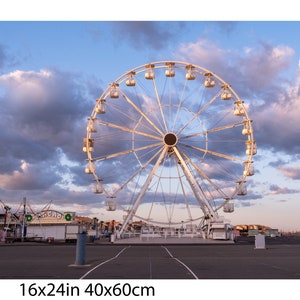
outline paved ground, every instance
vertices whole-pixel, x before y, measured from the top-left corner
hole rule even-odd
[[[0,244],[0,279],[110,279],[300,279],[300,237],[283,237],[279,238],[266,239],[266,249],[255,249],[254,238],[240,238],[236,244],[125,244],[94,243],[86,245],[85,265],[74,265],[76,258],[76,244],[21,243],[7,244]]]

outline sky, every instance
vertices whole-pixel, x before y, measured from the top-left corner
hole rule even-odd
[[[300,44],[295,33],[300,31],[300,23],[296,21],[94,21],[13,21],[0,21],[0,124],[0,199],[16,211],[25,196],[33,210],[39,210],[51,201],[54,208],[61,211],[76,211],[78,215],[87,215],[101,219],[112,218],[105,210],[102,200],[89,189],[91,178],[84,173],[86,155],[82,151],[82,139],[86,133],[87,120],[95,104],[95,100],[108,85],[127,71],[150,62],[170,60],[190,62],[213,71],[229,82],[242,99],[247,99],[258,151],[254,158],[255,174],[248,183],[248,193],[238,204],[230,217],[233,224],[262,224],[283,230],[300,230],[300,192],[300,141],[299,137],[300,127]]]

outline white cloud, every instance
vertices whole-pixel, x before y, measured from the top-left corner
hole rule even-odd
[[[292,156],[300,150],[300,142],[297,137],[300,131],[300,121],[299,117],[300,113],[300,97],[299,93],[300,83],[300,77],[298,77],[295,83],[289,86],[286,85],[277,90],[277,92],[269,98],[265,100],[265,105],[254,109],[253,112],[254,125],[256,129],[256,135],[260,145],[265,148],[270,148],[276,151],[283,151]]]
[[[289,178],[296,180],[300,180],[300,167],[299,165],[297,166],[281,166],[279,169],[283,175]]]
[[[289,194],[298,193],[299,191],[300,190],[290,189],[288,187],[284,187],[276,185],[277,184],[272,184],[270,187],[270,194],[274,195],[281,194]]]
[[[226,57],[228,53],[216,44],[210,40],[206,39],[198,39],[198,41],[185,44],[181,44],[178,49],[174,55],[177,59],[188,62],[192,62],[198,64],[202,67],[209,69],[212,71],[218,70],[220,66],[222,66],[223,62]]]
[[[2,167],[0,171],[0,188],[5,189],[25,191],[26,190],[40,190],[62,182],[64,178],[63,174],[70,174],[71,170],[76,173],[78,168],[64,166],[60,158],[60,152],[71,161],[77,161],[83,166],[84,160],[80,146],[84,132],[83,121],[90,111],[89,106],[85,107],[86,101],[82,96],[85,92],[85,86],[78,83],[77,78],[74,74],[53,70],[27,71],[17,70],[0,76],[1,95],[0,122],[1,127],[6,129],[1,131],[0,136],[1,141],[0,148],[0,160]]]
[[[14,171],[10,174],[0,174],[0,188],[4,189],[13,190],[27,190],[42,189],[49,188],[53,184],[61,178],[59,177],[55,171],[55,167],[47,167],[47,164],[43,163],[36,165],[31,164],[21,159],[20,169]]]
[[[6,92],[2,100],[11,114],[18,113],[22,111],[23,114],[27,113],[31,110],[35,111],[39,109],[42,110],[45,103],[45,101],[49,100],[49,91],[47,90],[46,83],[50,81],[50,72],[40,71],[41,72],[29,71],[22,71],[19,70],[0,76],[0,83]]]

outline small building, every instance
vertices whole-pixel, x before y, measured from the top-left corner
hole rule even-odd
[[[264,232],[265,236],[274,237],[280,237],[281,235],[281,234],[278,229],[268,229]]]
[[[75,212],[66,212],[62,213],[58,211],[49,209],[36,214],[26,214],[26,231],[25,238],[30,240],[46,240],[50,242],[55,241],[53,240],[67,241],[69,237],[68,233],[71,233],[71,237],[76,240],[75,232],[78,233],[79,231],[79,224],[75,220]]]
[[[255,236],[259,234],[262,234],[266,236],[273,237],[277,237],[281,236],[281,235],[278,229],[273,229],[267,226],[263,225],[253,224],[248,225],[242,224],[244,225],[236,225],[235,228],[236,231],[239,231],[241,237],[242,236],[247,236],[251,237]]]
[[[248,232],[248,236],[250,237],[258,235],[260,232],[258,229],[249,229]]]

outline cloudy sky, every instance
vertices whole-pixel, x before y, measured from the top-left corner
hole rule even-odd
[[[86,132],[87,119],[95,104],[95,100],[108,85],[125,72],[148,62],[164,60],[186,61],[214,71],[232,85],[241,98],[247,100],[250,115],[253,121],[255,139],[258,146],[258,153],[254,158],[255,174],[248,186],[248,194],[230,217],[233,223],[260,223],[281,229],[300,229],[299,213],[300,209],[300,117],[300,43],[295,33],[300,31],[300,22],[286,21],[200,21],[196,22],[188,21],[142,21],[81,21],[73,22],[1,21],[0,26],[0,121],[0,199],[16,210],[25,196],[33,209],[39,209],[51,201],[55,208],[64,211],[72,210],[81,215],[95,216],[101,219],[108,218],[99,197],[90,191],[91,178],[84,174],[86,156],[82,151],[82,139]]]

